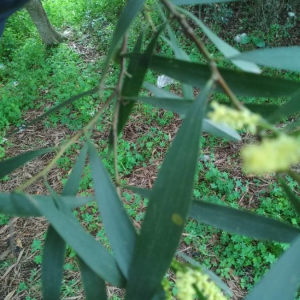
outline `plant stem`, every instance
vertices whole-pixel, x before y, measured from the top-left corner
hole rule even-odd
[[[73,144],[88,130],[96,123],[100,116],[106,108],[111,101],[114,95],[115,95],[115,90],[108,98],[102,107],[83,129],[79,131],[63,145],[61,146],[59,151],[56,155],[51,161],[44,169],[24,183],[16,189],[17,193],[22,191],[41,178],[46,177],[49,172],[54,166],[68,148]]]
[[[211,56],[204,44],[195,34],[193,29],[188,23],[185,16],[177,11],[176,7],[168,0],[161,0],[164,6],[168,9],[171,14],[171,17],[175,18],[180,24],[186,34],[190,39],[194,43],[198,49],[203,55],[207,61],[212,71],[215,82],[218,82],[233,104],[238,110],[242,110],[243,106],[241,103],[232,91],[220,73],[217,66],[215,60]]]
[[[118,170],[118,155],[117,151],[118,143],[118,122],[119,116],[120,106],[122,99],[122,97],[121,92],[122,94],[123,81],[126,74],[126,60],[123,54],[125,54],[127,50],[127,33],[126,33],[123,39],[122,47],[121,52],[121,68],[118,82],[116,88],[117,98],[116,102],[114,115],[113,120],[113,142],[114,160],[115,178],[117,187],[120,185],[120,178]],[[120,197],[120,191],[118,187],[117,191]]]

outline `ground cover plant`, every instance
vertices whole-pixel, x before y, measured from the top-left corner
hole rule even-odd
[[[27,192],[24,197],[14,193],[12,200],[2,193],[3,213],[0,218],[2,225],[8,224],[8,214],[42,215],[48,210],[43,205],[52,205],[56,217],[49,215],[46,217],[57,231],[61,224],[56,224],[59,214],[67,220],[71,220],[83,236],[86,236],[67,209],[62,206],[70,203],[64,191],[71,189],[75,179],[82,198],[76,198],[78,205],[88,202],[72,213],[89,232],[106,247],[97,250],[105,254],[105,249],[111,250],[121,271],[115,277],[107,278],[97,267],[84,265],[90,261],[80,246],[75,244],[69,231],[68,236],[61,234],[69,245],[66,251],[67,262],[63,265],[65,245],[50,226],[44,245],[40,237],[33,239],[30,251],[34,261],[30,277],[19,283],[17,290],[5,290],[4,297],[13,292],[18,297],[39,298],[42,292],[47,300],[49,291],[58,299],[60,292],[64,298],[80,295],[82,297],[81,286],[75,272],[81,271],[87,299],[100,298],[100,292],[104,298],[104,284],[98,276],[115,285],[117,276],[129,276],[128,297],[144,298],[153,293],[155,283],[158,287],[168,268],[172,270],[163,281],[165,296],[184,298],[192,295],[183,294],[189,283],[194,285],[185,291],[197,294],[200,299],[209,296],[200,281],[211,283],[202,272],[206,272],[204,266],[214,271],[234,289],[231,278],[240,288],[234,296],[241,298],[247,289],[253,290],[253,285],[261,280],[261,278],[271,265],[279,266],[278,277],[285,270],[277,259],[296,236],[299,218],[287,200],[291,197],[293,205],[297,206],[296,197],[290,192],[298,193],[297,167],[289,171],[287,166],[298,161],[297,154],[278,171],[287,171],[293,177],[284,177],[287,183],[280,187],[278,181],[272,177],[245,177],[237,154],[243,143],[240,142],[235,146],[232,142],[224,142],[219,146],[219,139],[206,134],[200,138],[200,126],[190,126],[198,130],[199,139],[184,132],[182,128],[187,128],[193,111],[189,109],[193,105],[205,104],[203,98],[204,79],[207,79],[211,73],[200,64],[194,65],[179,60],[189,60],[183,51],[190,52],[193,63],[209,61],[214,75],[223,65],[237,73],[221,73],[233,86],[234,92],[242,97],[237,98],[227,90],[227,95],[216,93],[211,98],[229,106],[231,100],[237,109],[235,110],[213,104],[208,109],[201,108],[204,117],[203,130],[230,140],[240,140],[239,134],[225,125],[217,125],[215,122],[226,121],[230,125],[236,127],[246,142],[254,142],[254,137],[245,132],[255,133],[259,140],[267,140],[268,135],[274,143],[283,131],[297,136],[297,120],[295,116],[297,94],[279,111],[278,105],[298,91],[298,82],[282,80],[272,82],[268,86],[263,76],[237,72],[236,68],[259,73],[257,63],[297,72],[297,64],[278,65],[277,54],[268,50],[262,53],[271,57],[267,62],[250,53],[241,55],[223,43],[201,23],[185,23],[185,19],[172,10],[176,8],[163,0],[168,9],[158,7],[149,2],[140,18],[145,17],[159,31],[157,33],[145,30],[145,38],[149,43],[142,43],[142,35],[137,39],[141,20],[137,19],[127,38],[123,38],[123,49],[120,51],[111,47],[107,55],[116,59],[109,70],[106,59],[91,48],[97,45],[97,38],[105,36],[108,47],[110,39],[104,35],[112,35],[115,17],[107,15],[95,20],[97,12],[94,7],[101,2],[90,2],[90,8],[82,4],[78,19],[74,18],[74,25],[80,19],[87,31],[81,37],[90,41],[88,46],[73,42],[71,37],[69,47],[64,44],[50,50],[44,50],[42,44],[27,40],[22,47],[23,53],[8,54],[4,52],[2,129],[8,129],[11,125],[19,127],[19,135],[26,136],[26,120],[20,111],[40,109],[41,112],[62,103],[60,110],[50,115],[44,123],[44,127],[63,129],[68,133],[62,139],[56,135],[51,146],[59,144],[57,140],[71,138],[53,157],[46,151],[29,154],[22,163],[41,153],[46,158],[53,159],[46,171],[21,182],[21,188]],[[132,228],[117,197],[121,195],[125,209],[139,234],[137,247],[145,247],[151,234],[161,234],[161,242],[153,238],[159,250],[148,253],[149,264],[153,264],[144,277],[150,276],[147,283],[141,283],[140,292],[136,287],[135,267],[131,267],[133,271],[128,270],[130,264],[123,259],[137,253],[132,265],[143,266],[144,259],[139,248],[133,252],[123,235],[125,227],[132,239]],[[220,50],[228,60],[213,60],[190,31],[183,34],[178,30],[192,27],[196,33],[203,36],[195,25],[198,25],[212,42],[207,48],[214,56],[220,56]],[[182,82],[161,91],[147,82],[156,83],[156,72],[166,74]],[[213,204],[226,204],[229,208],[246,208],[268,218],[248,216],[256,219],[248,227],[246,215],[238,214],[236,210],[224,209]],[[193,258],[192,264],[201,263],[202,267],[192,267],[181,263],[188,258],[176,255],[180,263],[173,260],[171,266],[169,265],[184,230],[179,250]],[[182,201],[189,194],[189,198],[205,200],[198,207],[196,202],[191,210],[191,217],[184,228],[183,206],[187,209],[189,201]],[[91,202],[91,192],[96,189],[97,201],[105,201],[109,192],[116,207],[104,207],[99,203],[100,217],[97,205]],[[92,96],[73,101],[72,106],[65,106],[63,101],[75,94],[89,89]],[[38,191],[30,187],[36,180],[44,178],[39,187],[43,194],[47,190],[51,197],[39,200],[35,195]],[[250,87],[245,84],[240,88],[229,79],[228,74],[245,76]],[[62,190],[53,180],[55,173],[51,173],[55,162],[60,171],[59,181],[64,184],[62,196],[55,195]],[[177,239],[173,241],[173,255],[169,248],[172,244],[166,242],[164,228],[177,232]],[[151,232],[151,219],[147,228],[147,211],[164,225],[155,225],[162,229]],[[5,173],[11,170],[4,159],[2,169],[9,170],[2,174],[3,185],[19,177]],[[268,122],[257,123],[257,114],[250,114],[242,107],[245,102],[254,113],[260,113]],[[110,99],[111,91],[115,97],[114,106],[106,102],[107,107],[100,116],[99,107],[103,107],[103,99]],[[188,193],[181,195],[186,189],[182,186],[182,171],[186,168],[188,174]],[[140,101],[146,105],[136,103],[133,112],[120,138],[118,134],[124,126],[133,102]],[[5,260],[2,266],[4,280],[7,278],[7,271],[16,262]],[[295,56],[299,48],[276,49],[284,59],[287,50]],[[71,276],[62,286],[60,281],[62,266]],[[170,188],[167,183],[159,183],[173,174],[178,181],[178,188],[171,179]],[[259,286],[252,291],[255,300],[257,297],[271,297],[271,291],[263,290],[263,296],[256,295]],[[157,212],[153,203],[159,199],[167,207]],[[15,140],[9,137],[3,141],[2,156],[5,156],[5,148]],[[108,297],[124,296],[124,292],[111,292],[115,288],[108,288]],[[288,120],[287,128],[278,127],[272,125],[280,120]],[[132,187],[141,186],[156,190],[157,196],[151,196],[149,191]],[[182,167],[176,168],[172,156],[182,158]],[[84,161],[88,147],[89,159],[94,161],[84,168]],[[49,276],[47,269],[57,262],[56,272]],[[104,192],[99,181],[100,176],[110,188]],[[113,14],[120,14],[123,4],[115,5]],[[295,73],[282,73],[281,76],[296,79]],[[252,174],[261,171],[275,172],[274,163],[270,170],[251,170]],[[55,245],[55,252],[61,255],[52,259],[51,247]],[[188,154],[194,153],[193,164],[188,165]],[[105,169],[117,186],[115,193]],[[39,265],[42,264],[42,291],[39,277]],[[95,280],[99,288],[97,291],[88,285]],[[286,139],[285,144],[290,143],[292,151],[296,140]],[[289,298],[277,290],[273,291],[279,298]],[[184,149],[180,152],[173,150],[177,142]],[[203,224],[203,223],[223,228],[231,234]],[[168,58],[164,60],[155,55],[148,61],[152,52]],[[273,75],[278,72],[274,68],[263,72]],[[124,224],[115,228],[116,220],[123,219]],[[178,63],[186,75],[173,68]],[[101,79],[101,91],[93,89]],[[18,184],[10,186],[7,192],[16,189]],[[42,96],[47,106],[36,100]],[[99,45],[99,51],[106,51],[105,45]],[[201,76],[189,71],[202,70]],[[80,153],[79,159],[74,167],[74,158]],[[257,241],[257,239],[271,239],[273,242]],[[271,268],[270,275],[273,281],[276,277]],[[164,23],[168,19],[174,31]],[[224,287],[217,277],[210,277]],[[182,142],[179,137],[188,139],[189,143]],[[162,162],[173,140],[170,152]],[[169,111],[153,108],[152,104]],[[210,285],[212,293],[216,292],[213,284]],[[285,224],[268,220],[270,217]],[[83,179],[79,182],[80,173],[84,173]],[[229,67],[232,60],[237,67]],[[184,122],[176,134],[182,118]],[[112,217],[106,209],[113,209]],[[293,291],[290,291],[290,299],[294,299]],[[172,163],[166,163],[170,154]],[[210,208],[216,211],[209,216]],[[211,79],[217,82],[221,79],[217,77]],[[201,122],[198,115],[194,122]],[[198,141],[202,145],[199,154]],[[81,130],[75,134],[76,144],[73,131]],[[93,256],[94,264],[99,261]],[[196,44],[189,42],[189,36]],[[126,56],[122,51],[128,48]],[[156,170],[160,169],[157,180]],[[261,104],[271,103],[269,107]],[[161,268],[165,262],[164,273]],[[194,15],[187,14],[192,20]],[[141,74],[146,76],[145,83]],[[254,240],[243,235],[257,238]],[[255,86],[262,81],[262,86]],[[72,24],[72,16],[68,20]],[[19,43],[22,39],[15,39]]]

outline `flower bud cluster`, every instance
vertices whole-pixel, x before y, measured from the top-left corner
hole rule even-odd
[[[178,300],[193,300],[197,293],[196,288],[200,292],[205,296],[207,300],[226,300],[225,296],[224,296],[219,288],[215,285],[213,281],[210,280],[208,275],[204,274],[198,270],[189,269],[185,271],[178,271],[176,274],[177,280],[176,282],[178,290]]]
[[[243,160],[244,166],[244,171],[247,173],[251,173],[259,175],[266,173],[270,173],[280,171],[285,171],[289,169],[292,164],[300,163],[300,140],[283,134],[275,139],[270,140],[270,139],[263,140],[261,144],[257,145],[249,145],[242,149],[241,154]]]
[[[246,108],[241,111],[236,110],[220,104],[214,101],[211,104],[211,106],[214,110],[207,115],[213,121],[219,123],[224,123],[237,130],[246,129],[251,133],[254,134],[256,133],[258,123],[261,118],[258,114],[253,113]]]

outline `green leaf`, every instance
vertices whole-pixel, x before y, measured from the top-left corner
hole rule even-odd
[[[177,249],[187,216],[189,210],[194,182],[194,178],[199,151],[199,143],[201,132],[201,126],[203,117],[206,107],[206,103],[214,82],[210,80],[202,91],[192,107],[177,134],[159,172],[158,176],[151,194],[141,232],[138,238],[133,262],[130,270],[130,274],[127,286],[127,290],[126,299],[130,300],[141,299],[151,299],[160,285],[162,279],[166,272]]]
[[[159,88],[155,85],[148,82],[144,82],[143,86],[147,89],[157,97],[164,98],[174,98],[181,99],[183,98],[179,96],[166,90],[162,88],[161,89]]]
[[[204,4],[220,3],[227,2],[231,2],[244,1],[242,0],[171,0],[172,3],[176,5],[187,5]]]
[[[38,201],[33,197],[29,195],[15,194],[13,196],[14,200],[17,200],[25,202],[29,202],[39,210],[41,214],[45,216],[52,226],[59,234],[74,250],[81,259],[99,276],[106,281],[118,287],[124,287],[125,283],[125,279],[122,275],[114,258],[108,251],[107,249],[98,242],[88,233],[84,229],[73,214],[67,210],[59,210],[55,205],[53,200],[49,201]]]
[[[106,232],[116,259],[126,279],[127,278],[130,264],[132,260],[137,234],[127,213],[107,172],[101,161],[95,148],[90,141],[88,143],[90,159],[90,163],[97,202],[104,226]]]
[[[146,72],[144,68],[139,69],[139,61],[131,60],[128,66],[127,71],[133,78],[125,77],[122,89],[122,94],[129,94],[132,92],[134,95],[139,93],[141,86],[139,80],[140,78],[136,76],[136,68],[141,76],[143,81],[143,74]],[[127,107],[122,100],[119,109],[118,130],[118,134],[121,132],[127,121],[132,110],[134,103],[129,103]],[[143,40],[144,35],[144,31],[142,31],[138,38],[135,46],[133,51],[136,53],[140,53],[141,51]],[[111,129],[110,143],[112,146],[113,142],[113,132]]]
[[[98,275],[92,271],[88,265],[82,260],[79,257],[79,265],[82,278],[82,279],[84,286],[85,295],[87,300],[102,300],[107,299],[106,288],[105,282]]]
[[[11,201],[11,194],[0,193],[0,213],[8,215],[28,217],[35,217],[42,216],[39,210],[33,205],[29,202],[24,202],[19,198],[14,199],[14,201]],[[77,207],[85,205],[86,203],[95,201],[95,197],[81,197],[65,196],[61,196],[60,199],[64,204],[67,207],[71,210]],[[39,203],[42,202],[52,201],[52,196],[43,196],[29,195],[32,197]]]
[[[49,226],[46,237],[45,242],[43,253],[42,266],[42,281],[43,299],[48,300],[60,300],[60,289],[62,280],[63,272],[63,268],[65,248],[65,244],[64,240],[60,237],[52,226]]]
[[[177,59],[181,59],[183,60],[190,61],[189,56],[178,46],[176,38],[170,28],[169,30],[169,35],[171,36],[171,40],[169,40],[164,37],[162,37],[165,42],[170,45],[174,52]],[[193,90],[194,89],[190,86],[185,84],[182,84],[182,89],[183,95],[185,99],[194,99]]]
[[[241,136],[233,129],[225,124],[222,124],[216,123],[208,119],[204,119],[203,122],[203,131],[211,134],[217,137],[223,138],[228,140],[231,141],[239,141],[241,140]]]
[[[49,226],[44,247],[43,253],[42,266],[42,282],[43,296],[45,300],[53,300],[60,299],[60,294],[61,284],[63,272],[63,266],[65,251],[66,243],[55,230],[50,224]],[[62,195],[70,196],[74,196],[77,194],[79,185],[87,154],[87,147],[85,146],[82,150],[77,160],[66,184],[63,190]]]
[[[10,158],[1,162],[0,163],[0,179],[12,172],[16,169],[37,157],[46,153],[52,152],[56,149],[54,148],[46,148],[42,149],[31,151],[24,153],[12,158]]]
[[[77,256],[79,263],[80,270],[84,287],[86,298],[87,300],[102,299],[107,299],[105,282],[78,256]],[[79,186],[87,155],[88,148],[86,144],[82,150],[71,173],[67,182],[63,190],[62,195],[76,195],[78,191]]]
[[[145,82],[144,87],[151,91],[154,95],[159,98],[149,97],[139,97],[135,99],[157,106],[164,109],[168,109],[177,113],[182,117],[186,117],[185,116],[188,110],[194,101],[186,99],[184,100],[177,95],[163,89],[159,89],[158,87],[147,82]],[[240,141],[241,139],[240,135],[233,129],[223,124],[217,124],[208,119],[204,119],[202,124],[203,128],[203,131],[211,134],[215,136],[227,139],[233,141]],[[160,100],[163,99],[163,101]]]
[[[118,22],[111,41],[106,60],[104,64],[103,70],[103,74],[106,74],[111,60],[118,50],[118,46],[121,40],[129,28],[131,24],[139,12],[142,8],[144,4],[145,0],[128,0],[125,7],[122,12],[119,18],[118,17]],[[102,82],[104,79],[104,75],[101,80]]]
[[[177,39],[169,24],[167,19],[160,5],[156,5],[157,8],[163,21],[167,24],[168,35],[169,35],[170,40],[163,36],[162,38],[173,50],[176,58],[184,60],[190,61],[190,59],[186,52],[179,46]],[[183,97],[186,99],[194,99],[193,88],[190,86],[185,84],[181,84],[182,88]]]
[[[246,107],[254,113],[260,114],[263,118],[268,119],[274,112],[280,108],[280,106],[279,105],[271,104],[262,104],[248,103],[250,104],[245,104]]]
[[[298,91],[292,95],[291,99],[287,102],[278,108],[268,119],[271,122],[275,122],[279,121],[284,118],[287,117],[294,115],[300,110],[300,89],[298,89]]]
[[[149,199],[151,195],[151,190],[149,189],[141,188],[134,186],[129,186],[127,185],[122,187],[125,189],[128,189],[141,196],[141,197]]]
[[[85,163],[87,155],[87,151],[88,149],[86,145],[82,148],[82,149],[78,158],[73,168],[66,184],[63,189],[62,194],[62,195],[67,196],[74,196],[77,194],[81,178]]]
[[[281,176],[278,176],[278,179],[283,189],[287,195],[289,200],[297,213],[300,215],[300,198],[296,196],[286,183]]]
[[[229,296],[232,296],[232,292],[228,286],[214,273],[200,264],[196,261],[188,256],[181,252],[177,252],[177,255],[182,258],[191,265],[202,270],[202,272],[208,275],[212,281],[218,285],[220,289],[224,290]]]
[[[300,89],[300,82],[265,76],[244,72],[219,68],[219,70],[224,79],[236,95],[254,97],[283,97],[290,96]],[[210,68],[206,65],[174,59],[153,55],[149,67],[155,71],[164,74],[181,82],[191,85],[191,86],[203,88],[208,77],[210,76],[211,72]],[[126,54],[133,59],[139,59],[140,54]],[[216,91],[224,92],[219,86]]]
[[[259,50],[255,50],[247,52],[242,53],[230,58],[233,59],[244,60],[257,63],[264,66],[276,68],[282,70],[292,71],[296,72],[300,72],[300,46],[295,46],[291,47],[280,47],[268,49]]]
[[[252,40],[255,45],[260,48],[264,48],[265,47],[265,43],[264,40],[258,37],[252,37]]]
[[[165,29],[165,25],[162,25],[155,34],[147,48],[145,54],[140,56],[140,60],[130,60],[127,72],[131,75],[131,77],[127,76],[125,78],[121,94],[122,94],[122,98],[125,97],[130,97],[137,96],[142,86],[148,67],[152,54],[155,49],[156,44],[161,32]],[[134,105],[134,102],[129,103],[121,101],[119,112],[118,127],[118,134],[121,132],[129,117],[131,112]],[[139,52],[141,46],[141,42],[139,40],[134,50]]]
[[[235,209],[228,207],[202,201],[194,200],[190,213],[190,217],[193,218],[199,222],[233,233],[263,240],[271,240],[283,243],[290,243],[300,235],[300,229],[284,223],[248,212]],[[143,197],[150,199],[152,190],[140,188],[134,186],[124,186],[124,188],[131,190]]]
[[[223,230],[261,240],[270,240],[282,243],[289,243],[299,236],[300,232],[300,229],[294,227],[276,220],[257,215],[246,211],[242,211],[235,209],[202,201],[194,201],[190,213],[190,217],[193,218],[199,222],[204,223]]]
[[[242,36],[241,39],[240,43],[243,45],[248,44],[251,42],[251,38],[247,36]]]
[[[178,10],[181,12],[185,14],[195,22],[203,31],[217,48],[227,59],[231,56],[239,55],[240,53],[239,51],[228,44],[221,39],[212,31],[199,19],[193,14],[186,10],[179,8]],[[257,73],[257,74],[261,73],[261,71],[259,67],[255,64],[254,63],[240,60],[234,60],[233,58],[232,63],[241,69],[247,72]]]
[[[300,244],[300,238],[298,237],[291,246],[280,258],[271,268],[270,270],[244,300],[268,300],[270,299],[275,300],[294,300],[299,286],[300,274],[300,262],[299,258]]]
[[[177,113],[182,116],[185,116],[188,111],[191,107],[194,102],[194,99],[190,99],[174,98],[168,98],[170,97],[164,98],[151,97],[141,96],[136,96],[138,97],[126,98],[125,99],[125,100],[132,101],[139,101],[143,103],[149,104],[163,109],[172,111]]]
[[[92,89],[74,96],[63,102],[62,103],[51,108],[45,113],[38,117],[28,123],[24,124],[21,129],[25,129],[41,120],[45,118],[51,114],[68,105],[74,102],[75,101],[80,99],[86,96],[94,94],[98,92],[99,88],[97,87]],[[7,135],[10,136],[13,134],[18,132],[20,130],[16,130]]]

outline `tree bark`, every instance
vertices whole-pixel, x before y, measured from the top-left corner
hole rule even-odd
[[[30,0],[25,6],[25,8],[29,14],[31,19],[36,26],[43,42],[46,46],[51,46],[57,44],[61,42],[65,39],[65,37],[56,31],[53,27],[49,20],[45,10],[44,9],[40,0]]]

